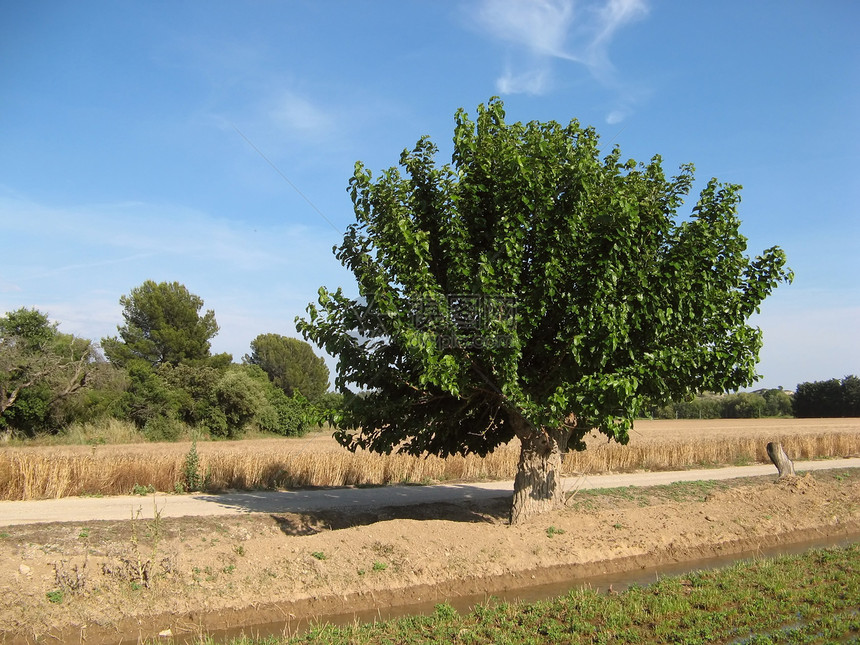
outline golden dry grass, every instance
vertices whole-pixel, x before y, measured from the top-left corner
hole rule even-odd
[[[232,442],[206,442],[197,444],[201,469],[207,479],[207,490],[290,488],[312,486],[379,485],[394,483],[513,478],[519,453],[516,443],[503,447],[487,457],[418,458],[401,455],[382,456],[363,452],[351,453],[340,447],[325,433],[298,439],[266,439]],[[693,466],[767,462],[766,442],[779,439],[792,459],[853,456],[860,455],[860,419],[832,419],[824,420],[768,419],[764,420],[650,421],[637,422],[629,445],[622,446],[591,436],[588,451],[569,453],[564,460],[566,473],[591,473],[681,469]],[[191,446],[190,442],[170,444],[128,444],[124,445],[3,447],[0,451],[0,500],[48,499],[68,496],[130,494],[135,485],[152,486],[158,491],[172,491],[183,478],[183,462]]]

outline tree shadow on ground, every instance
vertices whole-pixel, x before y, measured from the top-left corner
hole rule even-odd
[[[369,525],[381,522],[406,519],[423,521],[438,520],[461,522],[499,524],[507,521],[510,509],[510,499],[502,498],[495,498],[478,502],[455,502],[422,503],[410,506],[390,506],[377,509],[337,509],[298,513],[273,513],[269,516],[275,521],[283,533],[290,536],[309,535],[324,531],[336,530]]]
[[[306,489],[283,491],[252,491],[196,496],[197,500],[210,503],[232,513],[238,510],[244,513],[266,513],[276,520],[284,533],[291,535],[307,535],[323,530],[335,530],[399,519],[497,523],[506,520],[510,509],[512,492],[492,487],[464,483],[435,486],[392,486],[361,488],[354,487]]]

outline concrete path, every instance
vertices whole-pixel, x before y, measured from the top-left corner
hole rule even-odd
[[[216,495],[200,494],[177,495],[157,493],[150,496],[80,497],[51,500],[0,502],[0,526],[54,522],[79,522],[129,519],[140,511],[139,519],[152,519],[156,507],[163,518],[189,516],[207,516],[258,513],[304,512],[333,509],[362,509],[444,502],[476,501],[512,495],[513,482],[509,480],[478,483],[444,484],[424,486],[391,486],[368,488],[342,488],[307,490],[246,492]],[[658,485],[684,481],[715,480],[771,475],[776,477],[776,468],[771,465],[748,466],[664,472],[644,472],[573,477],[565,478],[563,484],[566,490]],[[794,462],[798,473],[803,471],[848,468],[860,468],[860,458]]]

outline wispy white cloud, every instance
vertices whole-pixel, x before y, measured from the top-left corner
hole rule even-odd
[[[604,79],[612,73],[613,67],[608,54],[610,44],[617,31],[623,26],[647,15],[649,9],[643,0],[608,0],[602,7],[594,8],[594,19],[589,29],[590,35],[586,48],[585,63],[596,77]]]
[[[29,280],[40,279],[94,269],[100,269],[123,263],[132,262],[152,257],[157,254],[153,253],[139,253],[124,257],[95,261],[74,263],[60,266],[45,267],[41,272],[30,274],[25,277]],[[20,291],[20,287],[14,290]]]
[[[160,47],[160,59],[167,65],[181,65],[209,84],[205,102],[195,117],[225,130],[237,127],[250,136],[282,141],[317,143],[324,139],[334,139],[338,134],[333,132],[338,122],[336,109],[320,95],[325,93],[324,84],[317,79],[306,78],[299,67],[279,60],[278,49],[263,38],[250,42],[231,38],[219,39],[198,34],[182,35]]]
[[[285,132],[307,136],[326,136],[330,134],[336,121],[327,111],[307,98],[292,91],[287,90],[280,93],[273,101],[273,105],[268,111],[268,115],[274,125],[279,129]]]
[[[618,106],[607,115],[608,123],[618,123],[628,115],[633,93],[626,91],[618,81],[609,53],[614,38],[622,27],[647,15],[648,9],[645,0],[606,0],[599,2],[576,2],[572,0],[484,0],[475,12],[476,24],[489,35],[520,50],[519,58],[527,61],[516,66],[509,63],[495,83],[501,94],[523,93],[544,94],[552,89],[553,61],[560,60],[583,65],[599,83],[614,90],[618,95]]]
[[[18,285],[8,281],[4,280],[2,276],[0,276],[0,293],[7,293],[20,291],[21,289]]]
[[[493,36],[501,40],[521,45],[534,53],[554,57],[571,59],[570,54],[566,52],[566,40],[574,15],[572,0],[484,0],[477,13],[478,20]]]
[[[268,88],[249,90],[243,100],[229,104],[209,106],[195,117],[201,124],[232,133],[237,130],[252,141],[262,141],[272,148],[287,144],[314,147],[324,144],[329,146],[338,142],[343,133],[339,108],[323,102],[310,92],[302,92],[289,88],[289,84],[281,82],[281,88],[272,90]],[[273,77],[267,85],[279,86],[279,80]]]
[[[606,122],[610,125],[618,124],[624,120],[629,114],[629,110],[622,108],[617,108],[610,111],[606,117]]]
[[[540,68],[527,71],[515,74],[509,67],[502,76],[497,79],[496,86],[500,94],[511,94],[524,93],[534,95],[542,95],[549,89],[550,77],[548,70]]]
[[[28,254],[26,266],[37,268],[25,274],[28,279],[95,269],[118,264],[132,264],[149,261],[156,256],[186,261],[202,260],[215,261],[238,270],[246,270],[282,264],[286,261],[283,255],[269,245],[267,236],[257,236],[256,231],[241,222],[215,218],[201,211],[176,205],[138,202],[121,202],[54,208],[23,200],[11,200],[0,198],[0,217],[5,213],[17,213],[17,230],[37,237],[43,254]],[[303,227],[282,227],[277,236],[301,236]]]

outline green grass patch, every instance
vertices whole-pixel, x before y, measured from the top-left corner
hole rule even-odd
[[[61,604],[64,599],[64,592],[60,589],[56,589],[58,590],[53,590],[46,593],[46,597],[49,602],[53,604]]]
[[[155,493],[155,488],[151,484],[147,485],[142,485],[135,483],[130,494],[142,496]]]
[[[566,532],[562,529],[558,528],[554,526],[551,526],[546,529],[546,533],[547,537],[551,538],[557,535],[561,535]]]
[[[698,480],[643,487],[633,486],[613,488],[600,488],[575,491],[568,505],[577,510],[594,510],[602,508],[645,507],[670,501],[675,502],[703,502],[715,492],[727,490],[747,483],[752,484],[758,483],[755,478],[739,478],[730,480]]]
[[[466,614],[459,614],[448,605],[439,605],[433,614],[382,622],[341,627],[320,624],[303,635],[287,639],[237,640],[232,645],[323,643],[430,643],[453,642],[478,644],[599,643],[676,643],[699,644],[722,643],[809,643],[856,642],[860,635],[860,544],[847,547],[812,551],[800,555],[744,562],[725,569],[692,573],[684,576],[665,578],[654,584],[610,595],[587,589],[574,590],[562,597],[532,604],[487,603]]]

